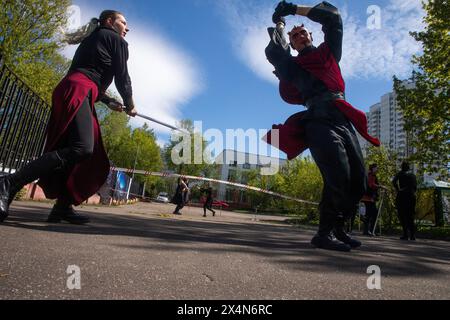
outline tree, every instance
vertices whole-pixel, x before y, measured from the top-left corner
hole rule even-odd
[[[149,171],[159,172],[162,168],[162,164],[161,151],[156,142],[156,138],[154,132],[150,130],[147,124],[140,128],[133,129],[128,125],[129,119],[125,113],[113,112],[106,110],[104,106],[97,106],[100,115],[100,119],[103,141],[109,158],[116,167],[133,168]],[[151,193],[155,188],[155,186],[161,184],[158,177],[146,177],[138,175],[134,178],[142,183],[146,183],[146,190]]]
[[[248,185],[275,192],[279,192],[281,182],[281,178],[279,174],[269,176],[261,175],[259,171],[255,169],[250,171],[247,175],[248,181]],[[265,194],[260,192],[252,191],[247,191],[250,201],[252,208],[259,210],[265,210],[271,208],[279,207],[279,204],[275,198],[271,195]]]
[[[103,142],[109,157],[114,163],[117,166],[125,166],[133,164],[133,160],[129,160],[130,156],[129,150],[131,147],[131,129],[128,124],[128,116],[124,113],[113,112],[107,111],[103,114],[105,111],[101,111],[102,116],[100,120]],[[134,151],[130,154],[134,154]]]
[[[272,176],[262,176],[256,170],[249,173],[249,185],[279,193],[307,201],[316,202],[320,201],[323,185],[321,174],[317,166],[309,156],[305,158],[298,158],[288,162],[278,173]],[[318,212],[317,207],[314,207],[289,200],[281,199],[268,195],[256,192],[250,191],[249,194],[253,207],[258,206],[260,210],[271,208],[292,213],[296,215],[306,215],[310,221],[318,218]]]
[[[38,94],[50,104],[52,91],[68,69],[68,61],[58,52],[62,45],[56,38],[57,31],[67,23],[67,9],[71,2],[70,0],[0,0],[0,51],[6,64]]]
[[[166,144],[163,151],[163,156],[167,169],[174,171],[176,173],[184,175],[203,176],[213,178],[218,177],[217,166],[212,163],[211,159],[207,159],[203,158],[203,150],[205,150],[207,146],[207,142],[198,132],[194,132],[194,127],[191,120],[181,120],[179,127],[187,131],[190,134],[182,135]],[[183,141],[187,143],[187,149],[191,150],[187,161],[179,164],[175,163],[172,157],[172,151]],[[195,154],[202,156],[202,162],[197,164],[194,162]],[[177,155],[181,158],[183,158],[185,150],[176,150]],[[198,145],[193,141],[199,141]]]
[[[380,196],[384,203],[377,204],[383,206],[380,218],[383,225],[387,227],[387,229],[391,229],[397,224],[397,220],[395,203],[396,193],[392,183],[392,180],[398,171],[397,167],[398,157],[394,151],[386,149],[385,147],[374,147],[369,147],[365,161],[368,165],[377,164],[378,168],[377,177],[380,185],[387,187],[388,191],[379,191],[384,193]]]
[[[282,169],[280,173],[283,183],[282,181],[280,192],[284,194],[304,200],[314,202],[320,202],[323,186],[323,180],[319,169],[314,161],[309,157],[304,158],[298,158],[290,162],[284,167]],[[312,211],[318,218],[318,209],[309,205],[301,204],[296,202],[284,200],[284,205],[287,210],[296,214],[307,214],[312,218]]]
[[[439,172],[443,175],[448,176],[448,165],[450,161],[450,61],[450,24],[449,20],[450,12],[450,1],[431,0],[423,4],[427,14],[424,20],[427,26],[423,32],[411,32],[412,36],[423,45],[423,54],[419,56],[414,56],[412,62],[417,67],[409,81],[414,85],[410,88],[394,76],[394,88],[397,94],[398,105],[404,115],[405,121],[405,128],[409,135],[414,152],[410,160],[419,164],[419,174],[426,172]]]
[[[162,164],[161,151],[156,142],[155,132],[151,131],[146,123],[143,127],[134,129],[131,135],[131,144],[127,144],[129,150],[129,154],[135,154],[135,157],[128,157],[135,162],[128,168],[135,168],[155,172],[159,172],[162,168]],[[136,177],[136,180],[146,184],[146,190],[154,195],[154,190],[157,185],[160,185],[161,178],[148,176],[146,177],[141,175]]]

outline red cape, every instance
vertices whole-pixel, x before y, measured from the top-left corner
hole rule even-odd
[[[52,103],[52,111],[47,130],[47,139],[44,152],[51,152],[64,147],[64,142],[68,127],[91,90],[92,121],[94,128],[94,152],[91,158],[83,162],[76,165],[68,171],[63,174],[56,174],[39,180],[39,184],[43,189],[47,198],[52,199],[70,197],[74,205],[78,205],[85,201],[99,190],[105,182],[108,176],[110,167],[108,158],[102,142],[100,127],[94,106],[98,96],[98,89],[96,84],[82,73],[76,72],[68,75],[62,80],[53,92]],[[60,184],[65,182],[65,188]]]
[[[304,69],[323,82],[330,92],[345,92],[345,84],[339,66],[329,48],[327,44],[323,43],[314,51],[308,54],[294,58],[297,63]],[[301,112],[292,116],[283,124],[277,125],[273,125],[272,129],[279,129],[279,142],[272,138],[273,132],[271,131],[263,138],[267,143],[276,147],[287,154],[289,160],[293,159],[308,148],[304,138],[304,129],[301,122],[306,112]],[[336,100],[334,104],[346,117],[360,134],[364,138],[375,146],[380,146],[380,142],[377,138],[373,137],[368,134],[368,123],[365,113],[357,109],[344,100]],[[301,92],[292,84],[282,80],[281,79],[279,88],[282,99],[290,104],[305,104]]]

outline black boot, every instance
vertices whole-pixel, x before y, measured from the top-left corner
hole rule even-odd
[[[331,235],[325,236],[323,236],[318,234],[311,240],[311,244],[316,247],[322,249],[336,251],[346,252],[350,252],[352,248],[348,245],[344,243],[338,242],[333,240]]]
[[[10,199],[14,198],[11,183],[9,177],[10,176],[2,176],[4,177],[0,177],[0,223],[5,221],[4,220],[8,217],[9,211]]]
[[[27,164],[24,168],[17,172],[6,177],[0,178],[0,222],[3,222],[7,218],[10,205],[18,191],[22,189],[27,184],[37,180],[41,177],[49,174],[56,170],[64,167],[64,161],[59,156],[57,151],[45,154],[38,159]]]
[[[333,230],[335,218],[332,213],[329,214],[321,213],[320,218],[319,230],[318,232],[311,241],[311,243],[314,247],[327,250],[339,251],[343,252],[347,252],[351,251],[351,247],[345,243],[341,243],[337,241],[334,241],[331,235],[331,231]]]
[[[362,244],[361,242],[355,239],[353,239],[345,232],[344,225],[344,220],[342,217],[338,217],[338,218],[335,225],[334,232],[336,239],[348,245],[352,248],[357,248],[361,246]]]
[[[48,218],[47,222],[52,223],[59,223],[63,221],[69,222],[70,224],[81,225],[89,223],[90,219],[86,216],[79,214],[75,211],[71,205],[67,206],[62,206],[57,204],[53,208]]]

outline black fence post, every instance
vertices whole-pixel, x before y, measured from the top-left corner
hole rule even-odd
[[[46,136],[45,134],[50,114],[50,106],[19,78],[5,63],[0,52],[0,172],[11,172],[19,169],[42,154]]]

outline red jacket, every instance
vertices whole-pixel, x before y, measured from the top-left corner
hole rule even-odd
[[[376,174],[369,172],[368,177],[368,186],[365,194],[362,200],[360,201],[367,202],[373,202],[377,201],[379,188],[378,181]]]
[[[299,64],[302,68],[309,72],[324,83],[330,92],[345,92],[345,84],[338,64],[326,43],[322,43],[317,49],[308,54],[294,58],[295,62]],[[283,125],[273,125],[272,129],[279,129],[279,145],[275,144],[276,139],[272,139],[272,130],[263,139],[268,143],[273,145],[287,154],[289,160],[293,159],[308,148],[304,138],[304,129],[301,122],[306,112],[301,112],[291,116]],[[368,125],[365,113],[357,109],[344,100],[336,100],[334,104],[346,117],[353,125],[358,132],[368,141],[376,146],[380,146],[380,142],[377,138],[373,137],[368,134]],[[280,94],[283,100],[290,104],[304,104],[301,92],[292,84],[282,80],[279,87]]]

